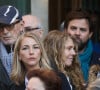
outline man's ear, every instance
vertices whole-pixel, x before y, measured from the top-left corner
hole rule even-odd
[[[93,33],[94,32],[90,32],[89,37],[90,39],[92,37]]]
[[[41,38],[43,37],[44,30],[34,30],[33,33],[34,33]]]
[[[43,32],[44,33],[42,29],[40,31],[39,29],[40,38],[44,37],[43,36]]]
[[[20,22],[21,25],[24,25],[25,22],[22,20]]]
[[[20,22],[21,27],[21,31],[19,32],[24,32],[24,21],[22,19]]]
[[[64,29],[64,33],[67,33],[67,29],[65,27]]]

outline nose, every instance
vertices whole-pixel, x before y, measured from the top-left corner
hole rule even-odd
[[[29,50],[29,54],[34,54],[34,52],[33,48],[30,48]]]
[[[80,35],[80,30],[78,28],[75,33],[76,35]]]
[[[76,52],[73,48],[71,51],[72,55],[76,55]]]
[[[4,34],[8,33],[8,30],[5,28],[3,28],[3,32]]]

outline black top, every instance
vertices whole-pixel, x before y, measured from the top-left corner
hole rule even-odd
[[[61,78],[62,82],[62,90],[71,90],[71,88],[68,81],[66,76],[62,73],[61,72],[57,72],[59,77]]]

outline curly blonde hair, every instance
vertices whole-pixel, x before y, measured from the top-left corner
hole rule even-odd
[[[49,57],[55,64],[58,70],[62,72],[71,79],[72,83],[75,87],[76,90],[84,90],[83,87],[84,81],[80,67],[80,65],[78,61],[77,55],[75,56],[71,66],[68,66],[68,67],[64,64],[63,59],[63,54],[65,47],[65,41],[66,43],[69,38],[74,42],[75,46],[75,50],[77,53],[77,46],[73,39],[67,34],[65,33],[60,32],[60,31],[55,30],[50,32],[49,33],[45,39],[44,42],[44,46],[46,50],[47,54]],[[52,47],[54,48],[51,48]]]
[[[72,83],[75,87],[76,90],[84,90],[84,85],[83,87],[84,81],[82,73],[79,62],[77,54],[76,55],[75,57],[74,55],[74,59],[71,66],[66,66],[63,61],[63,52],[65,48],[64,49],[65,45],[65,41],[66,43],[69,38],[74,42],[76,54],[77,52],[77,44],[76,43],[68,34],[64,33],[60,39],[58,41],[56,45],[57,45],[57,53],[58,51],[56,58],[57,56],[58,64],[59,65],[57,65],[60,70],[66,74],[64,75],[66,75],[71,79]]]

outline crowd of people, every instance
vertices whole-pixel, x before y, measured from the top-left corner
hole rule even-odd
[[[87,11],[79,10],[70,11],[66,16],[65,20],[61,26],[60,30],[53,30],[47,33],[47,34],[44,38],[44,32],[42,24],[39,19],[39,18],[30,14],[29,14],[22,16],[17,8],[13,6],[9,5],[5,5],[0,7],[0,90],[54,90],[98,90],[100,89],[99,85],[100,81],[100,53],[95,50],[93,46],[94,44],[91,38],[94,33],[93,24],[90,15]]]

